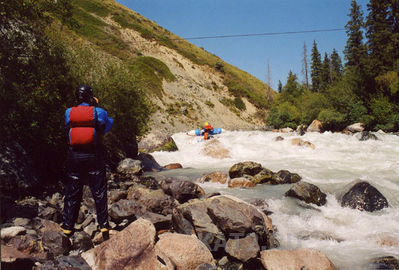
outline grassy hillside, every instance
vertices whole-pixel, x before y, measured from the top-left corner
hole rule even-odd
[[[151,59],[141,60],[136,59],[141,53],[124,42],[118,27],[106,22],[111,19],[122,27],[132,29],[140,33],[142,37],[148,40],[155,41],[163,45],[176,51],[193,62],[200,65],[206,65],[224,73],[224,83],[229,89],[232,95],[236,97],[247,97],[251,103],[260,108],[266,108],[273,96],[274,92],[269,89],[264,83],[247,73],[225,62],[218,57],[182,39],[153,22],[117,3],[111,0],[72,0],[72,16],[66,23],[70,30],[69,37],[72,31],[72,33],[91,43],[96,50],[100,49],[128,64],[131,70],[135,74],[142,70],[144,64],[144,70],[139,76],[143,81],[142,83],[143,89],[149,89],[159,97],[162,92],[160,79],[165,78],[169,80],[173,80],[173,75],[169,74],[167,67],[162,65],[159,61],[154,60],[150,63]],[[159,76],[155,76],[151,69],[155,67]],[[55,14],[61,22],[62,16]],[[163,72],[158,72],[160,68]]]

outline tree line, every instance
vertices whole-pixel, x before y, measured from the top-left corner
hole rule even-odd
[[[286,126],[294,128],[301,124],[308,124],[315,119],[322,121],[326,130],[338,131],[355,122],[363,122],[368,130],[399,131],[399,0],[370,0],[367,6],[367,16],[364,17],[364,13],[356,1],[352,0],[349,15],[349,20],[346,25],[347,40],[344,52],[345,64],[335,49],[330,53],[321,54],[318,49],[317,42],[313,41],[309,62],[305,43],[303,49],[302,73],[304,77],[303,82],[299,82],[297,75],[290,71],[284,86],[279,82],[278,90],[280,94],[274,103],[266,120],[268,124],[278,128]]]

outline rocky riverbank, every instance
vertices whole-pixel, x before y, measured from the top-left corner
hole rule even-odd
[[[247,202],[235,197],[216,193],[208,195],[197,183],[171,178],[146,177],[141,175],[144,168],[142,161],[125,160],[120,163],[117,173],[108,174],[108,193],[109,213],[112,227],[110,240],[104,241],[95,221],[95,207],[89,191],[85,188],[75,234],[69,239],[62,233],[59,227],[63,202],[61,193],[57,193],[42,199],[30,197],[17,201],[2,196],[2,227],[1,231],[2,247],[2,268],[9,269],[168,269],[335,269],[333,263],[323,254],[316,250],[307,249],[287,250],[280,250],[276,233],[278,229],[273,225],[267,203],[261,198],[252,200]],[[227,174],[212,172],[203,176],[198,182],[213,182],[226,183],[233,188],[249,188],[259,185],[294,184],[286,195],[310,204],[321,205],[326,204],[326,196],[317,186],[301,181],[300,175],[283,170],[275,173],[257,163],[248,161],[234,164]],[[388,202],[379,191],[366,182],[358,182],[342,198],[342,206],[367,211],[376,211],[388,206]],[[376,270],[381,265],[394,265],[397,259],[388,257],[375,259]],[[146,168],[156,168],[156,164],[150,164],[151,156],[147,155]]]

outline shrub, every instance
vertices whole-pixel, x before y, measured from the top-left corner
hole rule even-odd
[[[323,129],[326,130],[337,131],[341,130],[345,128],[347,124],[347,122],[345,119],[345,115],[336,111],[332,109],[323,109],[319,114],[317,118],[323,123]]]
[[[233,102],[235,106],[235,107],[241,111],[242,111],[246,110],[246,106],[241,97],[235,97]]]
[[[296,107],[288,102],[285,102],[273,107],[272,108],[267,117],[266,122],[267,124],[272,126],[276,128],[280,128],[287,127],[296,128],[299,123],[299,115],[300,115]]]

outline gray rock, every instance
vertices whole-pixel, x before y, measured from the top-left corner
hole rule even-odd
[[[71,246],[71,243],[68,237],[61,231],[45,231],[42,237],[42,241],[44,246],[48,251],[56,256],[62,255],[66,255],[70,250]]]
[[[374,187],[367,182],[363,181],[356,184],[343,196],[341,204],[342,207],[349,207],[354,209],[363,210],[370,212],[377,211],[389,206],[387,199]]]
[[[284,139],[282,136],[278,136],[274,138],[274,141],[283,141]]]
[[[11,246],[24,253],[25,254],[37,254],[42,252],[41,247],[40,247],[37,235],[32,235],[29,234],[25,235],[19,235],[14,237],[7,242],[7,246]]]
[[[326,202],[326,194],[322,192],[321,191],[318,187],[312,184],[306,182],[300,181],[292,186],[285,194],[285,196],[292,197],[299,199],[306,202],[307,203],[312,203],[317,205],[320,206],[324,205]]]
[[[357,137],[359,141],[374,140],[378,140],[378,138],[375,134],[371,133],[368,131],[364,131],[356,134],[356,139]]]
[[[48,206],[49,207],[46,207],[40,211],[39,212],[38,216],[44,219],[51,220],[55,222],[61,222],[62,218],[60,211],[52,207]]]
[[[113,204],[109,209],[109,214],[112,219],[117,222],[122,221],[120,220],[127,219],[132,220],[136,219],[136,215],[142,215],[145,211],[144,207],[134,200],[121,200],[116,203]]]
[[[392,256],[384,256],[386,257],[381,257],[374,259],[371,265],[375,270],[399,270],[399,259],[396,258]]]
[[[143,166],[141,161],[139,160],[135,160],[130,158],[126,158],[119,163],[117,168],[117,172],[122,175],[128,177],[131,175],[138,175],[142,174],[143,170]]]
[[[347,126],[345,129],[353,133],[357,132],[361,132],[364,131],[364,124],[362,123],[354,123],[354,124]]]
[[[247,262],[251,259],[256,258],[260,250],[256,234],[252,233],[243,238],[235,239],[230,238],[227,242],[226,245],[226,252],[231,256],[243,262]]]
[[[199,198],[206,194],[205,193],[203,189],[198,185],[192,182],[188,181],[169,178],[168,179],[162,180],[161,183],[161,187],[164,192],[169,195],[170,195],[174,198],[180,203],[184,203],[191,199]]]
[[[24,234],[26,233],[26,229],[24,227],[20,226],[12,226],[14,227],[2,228],[1,231],[1,239],[6,241],[20,234]]]
[[[159,165],[152,155],[145,153],[139,153],[138,157],[137,158],[142,162],[143,170],[146,171],[155,171],[153,172],[162,171],[163,169],[163,167]]]
[[[170,144],[175,144],[173,139],[171,136],[161,132],[153,132],[148,134],[143,138],[142,138],[138,144],[139,150],[139,151],[144,152],[150,152],[155,151],[164,147],[165,145]]]
[[[50,261],[47,261],[44,263],[35,267],[34,269],[37,270],[73,270],[77,269],[82,270],[90,270],[92,269],[81,256],[74,255],[76,256],[61,256]]]
[[[89,234],[83,231],[79,232],[75,232],[71,240],[72,240],[72,245],[71,249],[74,250],[76,250],[80,252],[84,252],[94,247],[93,243]]]

